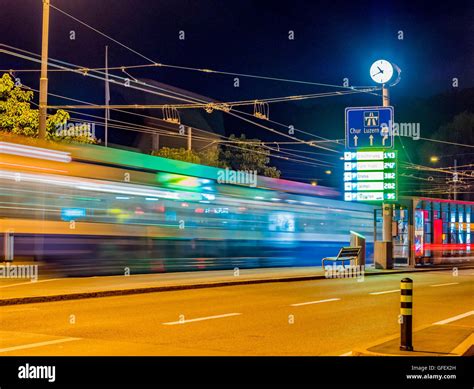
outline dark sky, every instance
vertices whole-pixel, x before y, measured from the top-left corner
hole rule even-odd
[[[162,63],[334,84],[340,84],[346,76],[352,85],[371,85],[368,70],[374,59],[384,58],[397,64],[402,70],[402,81],[392,92],[394,100],[409,97],[424,97],[450,91],[453,77],[457,77],[461,88],[474,87],[474,7],[472,1],[427,2],[397,1],[340,2],[336,1],[221,1],[199,0],[52,0],[52,3],[150,58]],[[233,77],[159,68],[150,70],[130,71],[134,77],[152,79],[220,100],[252,99],[328,91],[333,89],[305,85],[241,78],[239,88],[233,88]],[[144,64],[145,60],[51,9],[50,57],[89,67],[103,67],[105,43],[110,46],[109,66]],[[0,42],[40,54],[41,36],[41,0],[0,0]],[[103,83],[75,75],[50,74],[50,91],[98,103],[103,102]],[[0,68],[39,68],[38,64],[22,61],[0,54]],[[37,87],[37,75],[22,73],[20,77],[25,84]],[[277,119],[301,127],[295,118],[276,114]],[[178,40],[179,30],[185,31],[185,41]],[[294,31],[295,40],[288,40],[289,30]],[[76,40],[70,40],[70,30],[75,30]],[[354,98],[348,103],[359,106],[360,101]],[[403,31],[403,40],[398,39],[399,31]],[[376,98],[371,104],[380,104]]]
[[[403,72],[403,81],[397,88],[399,93],[420,94],[439,92],[449,88],[451,77],[458,77],[463,85],[473,86],[474,75],[474,7],[471,1],[428,2],[378,1],[365,2],[311,1],[246,1],[120,0],[52,0],[53,4],[90,24],[156,61],[173,64],[338,84],[347,76],[354,85],[367,85],[370,81],[367,70],[373,60],[383,57],[399,65]],[[105,39],[52,9],[51,22],[50,57],[92,67],[102,65]],[[41,24],[41,0],[2,0],[0,29],[2,42],[39,53]],[[201,74],[160,70],[148,74],[159,80],[175,84],[216,98],[237,97],[254,97],[254,93],[271,93],[275,83],[246,80],[237,91],[227,77],[205,77]],[[109,41],[111,65],[138,64],[146,61]],[[177,40],[180,29],[187,33],[184,41]],[[294,41],[288,39],[288,30],[296,32]],[[68,34],[73,29],[76,33],[76,40],[71,41]],[[2,55],[0,64],[9,64],[9,59]],[[398,40],[398,31],[404,31],[404,40]],[[297,92],[303,88],[299,85],[290,85]]]

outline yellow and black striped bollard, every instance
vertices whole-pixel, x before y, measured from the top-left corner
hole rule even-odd
[[[412,336],[412,325],[413,295],[413,280],[409,278],[405,278],[401,280],[400,288],[401,290],[400,300],[401,302],[400,312],[401,318],[401,340],[400,349],[407,351],[413,351]]]

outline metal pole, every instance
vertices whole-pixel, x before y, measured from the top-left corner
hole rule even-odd
[[[412,320],[413,298],[413,281],[409,278],[405,278],[401,280],[400,288],[401,292],[400,299],[401,297],[401,305],[400,309],[401,325],[400,350],[413,351],[412,336]]]
[[[386,107],[390,105],[390,100],[389,91],[388,87],[384,84],[382,90],[382,98],[383,106]]]
[[[108,106],[110,102],[110,91],[109,87],[108,66],[108,47],[106,44],[105,49],[105,105]],[[105,147],[108,147],[108,120],[110,116],[110,112],[108,107],[105,110],[105,136],[104,134],[105,140]]]
[[[39,130],[38,137],[41,139],[46,139],[47,108],[48,82],[47,74],[48,66],[48,50],[49,28],[49,16],[50,0],[43,0],[43,11],[42,34],[42,43],[41,66],[40,86],[39,105]]]
[[[383,220],[383,236],[382,240],[386,242],[392,242],[392,213],[393,215],[392,205],[384,203],[382,206]],[[390,105],[389,89],[385,84],[382,89],[382,94],[383,106],[386,107]]]
[[[192,150],[192,128],[190,127],[188,127],[188,131],[187,144],[187,150]]]
[[[160,135],[158,134],[153,134],[152,136],[152,140],[153,142],[152,147],[153,151],[158,151],[160,147]]]
[[[457,200],[457,184],[458,180],[457,163],[457,159],[454,159],[454,167],[453,184],[453,199],[456,200]]]

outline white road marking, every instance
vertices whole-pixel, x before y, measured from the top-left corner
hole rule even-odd
[[[0,286],[0,288],[5,288],[14,286],[25,285],[33,285],[37,283],[46,282],[57,280],[58,279],[48,279],[44,280],[32,281],[27,282],[12,284]]]
[[[6,352],[24,349],[39,347],[55,344],[67,342],[77,340],[79,340],[79,338],[65,338],[61,339],[58,339],[49,341],[34,343],[17,346],[16,346],[5,348],[0,349],[0,353],[2,352]]]
[[[433,323],[433,325],[442,325],[447,324],[451,322],[456,321],[469,316],[474,315],[474,310],[472,311],[466,312],[466,313],[455,316],[444,320]]]
[[[352,356],[352,351],[346,353],[339,355],[342,356]]]
[[[400,290],[401,289],[396,289],[394,290],[382,291],[378,292],[374,292],[368,293],[371,295],[379,295],[383,294],[399,292]]]
[[[221,318],[235,316],[241,315],[241,313],[228,313],[230,314],[225,314],[212,316],[197,318],[193,319],[170,322],[161,323],[164,325],[175,325],[188,323],[193,322],[208,320]]]
[[[329,299],[314,301],[306,302],[294,304],[291,304],[291,306],[298,307],[296,306],[301,306],[313,304],[325,303],[326,302],[337,301],[341,299],[339,298],[331,298],[333,299]]]
[[[430,285],[430,287],[437,287],[446,286],[459,284],[458,282],[454,282],[452,283],[448,283],[438,284]]]

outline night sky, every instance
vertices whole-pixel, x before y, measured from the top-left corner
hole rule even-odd
[[[257,1],[111,0],[52,0],[53,4],[154,60],[162,63],[341,85],[346,76],[352,85],[373,85],[367,70],[375,59],[384,58],[397,64],[402,70],[402,81],[392,91],[392,103],[396,106],[407,99],[422,99],[452,91],[452,78],[459,78],[459,89],[472,88],[474,83],[474,8],[471,1],[427,2],[380,1],[360,2],[314,1],[289,1],[271,2]],[[135,77],[155,80],[222,101],[273,97],[330,91],[335,89],[308,85],[241,78],[239,89],[233,86],[233,76],[212,75],[189,71],[158,68],[159,69],[129,71]],[[144,64],[148,62],[52,9],[50,24],[50,57],[88,67],[101,67],[104,63],[104,45],[109,45],[109,66]],[[351,97],[334,97],[308,102],[271,105],[271,118],[307,131],[334,139],[343,138],[343,106],[380,105],[380,97],[356,95]],[[1,0],[0,42],[40,54],[41,40],[41,0]],[[50,92],[103,104],[103,83],[76,75],[50,73]],[[225,123],[226,133],[240,132],[266,140],[283,140],[247,124],[228,119]],[[39,64],[20,61],[5,55],[0,55],[0,69],[21,68],[39,68]],[[336,103],[342,107],[340,112],[330,111],[337,125],[328,126],[332,116],[320,120],[304,112],[315,108],[315,112]],[[38,74],[17,73],[25,84],[38,88]],[[287,166],[287,177],[298,177],[294,167]],[[179,30],[185,31],[185,41],[178,39]],[[75,30],[76,40],[70,40],[70,30]],[[294,40],[287,39],[289,30],[294,31]],[[398,39],[401,31],[404,39]]]

